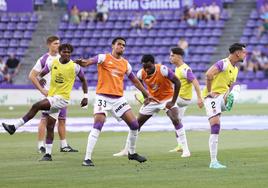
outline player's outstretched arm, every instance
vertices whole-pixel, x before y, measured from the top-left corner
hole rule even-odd
[[[93,58],[88,58],[90,59],[78,59],[74,61],[75,63],[83,67],[86,67],[96,63]]]

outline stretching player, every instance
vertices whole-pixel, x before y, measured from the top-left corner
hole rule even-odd
[[[123,119],[130,128],[130,142],[128,152],[128,160],[135,160],[139,162],[145,162],[147,159],[144,157],[139,155],[135,152],[136,142],[138,131],[139,126],[138,122],[125,98],[123,96],[123,83],[124,75],[126,74],[136,87],[142,92],[145,97],[145,104],[148,104],[153,98],[149,97],[148,93],[140,82],[132,72],[132,68],[128,61],[122,57],[125,49],[126,41],[123,37],[116,37],[112,42],[112,54],[100,54],[92,58],[85,60],[80,59],[75,62],[83,66],[88,66],[93,64],[97,64],[98,74],[98,82],[96,92],[96,96],[94,106],[94,124],[88,137],[86,153],[82,166],[94,166],[94,163],[92,161],[92,153],[102,128],[106,119],[107,113],[111,112],[113,116],[119,119]]]
[[[226,168],[226,166],[221,164],[217,159],[218,145],[218,140],[220,129],[220,117],[222,111],[231,110],[233,103],[237,98],[241,88],[237,85],[229,92],[230,89],[236,80],[238,73],[238,69],[236,65],[240,62],[243,61],[247,53],[244,44],[235,43],[230,46],[229,50],[230,54],[227,58],[220,60],[210,67],[206,73],[206,86],[203,91],[203,95],[205,98],[205,102],[204,100],[207,115],[209,119],[209,123],[211,127],[211,133],[209,139],[209,146],[211,162],[210,163],[209,168],[219,169],[220,168]]]
[[[59,114],[60,110],[68,105],[70,97],[70,95],[76,76],[79,78],[82,84],[83,91],[85,95],[81,102],[81,107],[86,106],[88,102],[87,95],[87,82],[85,78],[82,70],[79,65],[75,64],[70,58],[73,48],[70,44],[62,44],[59,46],[60,58],[56,58],[52,61],[44,66],[45,67],[39,75],[41,78],[45,75],[51,72],[51,78],[50,87],[48,91],[42,87],[37,78],[35,80],[37,88],[43,95],[47,96],[46,98],[32,105],[31,109],[20,119],[16,123],[12,124],[2,123],[2,125],[7,132],[11,135],[15,133],[16,129],[23,125],[30,120],[36,115],[38,111],[42,110],[46,110],[47,115],[46,117],[47,125],[46,148],[46,153],[41,160],[46,161],[51,161],[52,159],[51,155],[52,151],[52,145],[54,137],[54,127]]]
[[[181,83],[181,86],[179,94],[177,101],[177,103],[179,111],[179,117],[181,121],[183,117],[186,110],[192,99],[192,87],[193,85],[197,96],[197,104],[199,108],[203,108],[203,100],[202,100],[200,88],[199,83],[192,71],[190,67],[185,63],[183,59],[184,53],[183,49],[179,48],[180,47],[175,47],[170,50],[170,62],[176,66],[175,73],[176,75],[179,79]],[[176,132],[176,136],[178,143],[179,143],[177,147],[169,151],[172,152],[179,152],[183,150],[179,140],[180,140]]]
[[[32,69],[29,75],[29,79],[32,81],[36,88],[37,88],[36,83],[36,79],[46,64],[50,63],[54,58],[58,58],[61,56],[58,54],[58,50],[60,43],[60,39],[56,36],[49,36],[47,39],[48,53],[47,53],[40,57]],[[67,108],[63,108],[60,112],[58,119],[58,132],[60,139],[60,151],[63,152],[78,152],[78,150],[74,149],[70,146],[68,144],[66,138],[66,129],[65,125],[66,121]],[[38,129],[38,149],[40,153],[45,153],[45,144],[44,139],[45,141],[46,125],[46,121],[45,114],[42,113],[42,117],[39,124]],[[49,72],[48,74],[43,77],[42,81],[45,89],[49,90],[51,75]]]
[[[165,110],[167,115],[173,123],[175,129],[178,136],[178,142],[182,144],[183,149],[183,153],[180,157],[189,157],[190,153],[187,142],[185,131],[181,122],[178,115],[178,107],[176,103],[177,99],[180,89],[180,83],[179,79],[175,76],[174,72],[169,69],[165,66],[160,64],[155,64],[154,56],[150,55],[143,55],[141,62],[144,68],[137,72],[137,76],[146,86],[151,96],[152,96],[161,103],[152,102],[145,106],[143,105],[140,110],[138,118],[139,128],[140,129],[146,121],[152,117],[153,115],[161,110]],[[129,146],[129,142],[130,134],[129,134],[126,141],[125,148],[118,153],[114,154],[114,156],[122,156],[126,155]]]

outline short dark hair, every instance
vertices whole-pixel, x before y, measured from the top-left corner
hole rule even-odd
[[[117,37],[113,39],[112,42],[113,46],[117,41],[118,40],[123,40],[126,44],[126,39],[122,37]]]
[[[73,50],[73,46],[71,44],[67,43],[63,44],[62,43],[59,47],[59,52],[60,52],[65,49],[67,49],[71,51],[72,54]]]
[[[142,64],[151,62],[152,63],[154,64],[155,62],[154,56],[150,54],[144,54],[142,57],[141,62]]]
[[[174,54],[184,56],[184,54],[185,54],[183,49],[179,47],[173,47],[175,48],[171,48],[171,52]]]
[[[52,35],[53,36],[49,36],[46,41],[48,43],[46,44],[51,44],[53,42],[60,39],[59,38],[59,37]]]
[[[246,45],[245,44],[239,43],[235,43],[233,44],[229,47],[229,51],[231,54],[235,52],[235,51],[242,50],[244,50],[242,49],[246,47]]]

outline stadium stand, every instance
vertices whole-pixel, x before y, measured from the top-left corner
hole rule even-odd
[[[250,63],[251,62],[249,62],[255,52],[258,51],[262,54],[267,58],[268,54],[267,45],[268,47],[268,36],[267,32],[264,32],[261,36],[259,33],[259,28],[263,25],[264,21],[258,9],[253,9],[250,14],[249,18],[246,24],[244,29],[243,34],[240,39],[240,42],[247,44],[247,49],[249,52],[249,57],[247,58],[247,62],[245,62],[247,67],[242,71],[240,71],[238,78],[239,78],[239,82],[244,84],[248,86],[248,88],[252,89],[257,88],[263,88],[267,87],[268,79],[268,70],[265,70],[261,68],[252,68],[248,67]],[[252,63],[257,64],[256,59],[254,62],[254,59]],[[268,64],[267,60],[265,64]]]
[[[4,62],[5,62],[10,54],[16,54],[16,57],[20,59],[24,56],[29,45],[30,41],[32,37],[32,33],[35,31],[36,25],[38,21],[38,17],[37,14],[31,13],[1,13],[0,16],[0,56]],[[4,81],[1,83],[3,84],[6,82]]]
[[[139,63],[142,53],[151,53],[156,56],[157,61],[170,67],[173,66],[169,63],[168,54],[170,48],[177,45],[179,38],[185,38],[189,44],[189,56],[185,58],[187,62],[192,68],[200,80],[209,63],[210,63],[210,58],[219,42],[219,37],[221,36],[225,21],[229,18],[227,11],[222,11],[220,21],[209,20],[211,21],[199,21],[196,27],[191,27],[184,21],[179,21],[181,14],[179,11],[164,11],[160,12],[153,12],[153,14],[156,18],[156,23],[151,30],[143,29],[141,31],[131,28],[131,20],[133,19],[134,15],[124,12],[110,12],[107,22],[97,22],[81,21],[79,25],[72,24],[62,18],[57,34],[62,40],[62,42],[69,42],[76,47],[75,48],[73,59],[85,56],[93,56],[99,53],[109,52],[112,38],[116,36],[122,36],[126,38],[127,42],[127,48],[124,56],[129,60],[132,65],[135,72],[140,68]],[[97,76],[94,72],[94,68],[85,70],[89,80],[89,85],[94,86],[96,83]],[[129,85],[128,80],[125,85]],[[92,72],[95,75],[92,77]]]

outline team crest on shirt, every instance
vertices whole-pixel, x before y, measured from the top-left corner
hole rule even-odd
[[[155,91],[158,90],[159,86],[156,84],[152,84],[150,85],[152,89],[153,90]]]
[[[115,69],[114,69],[111,71],[111,75],[115,77],[119,77],[121,73],[120,72],[119,70]]]

